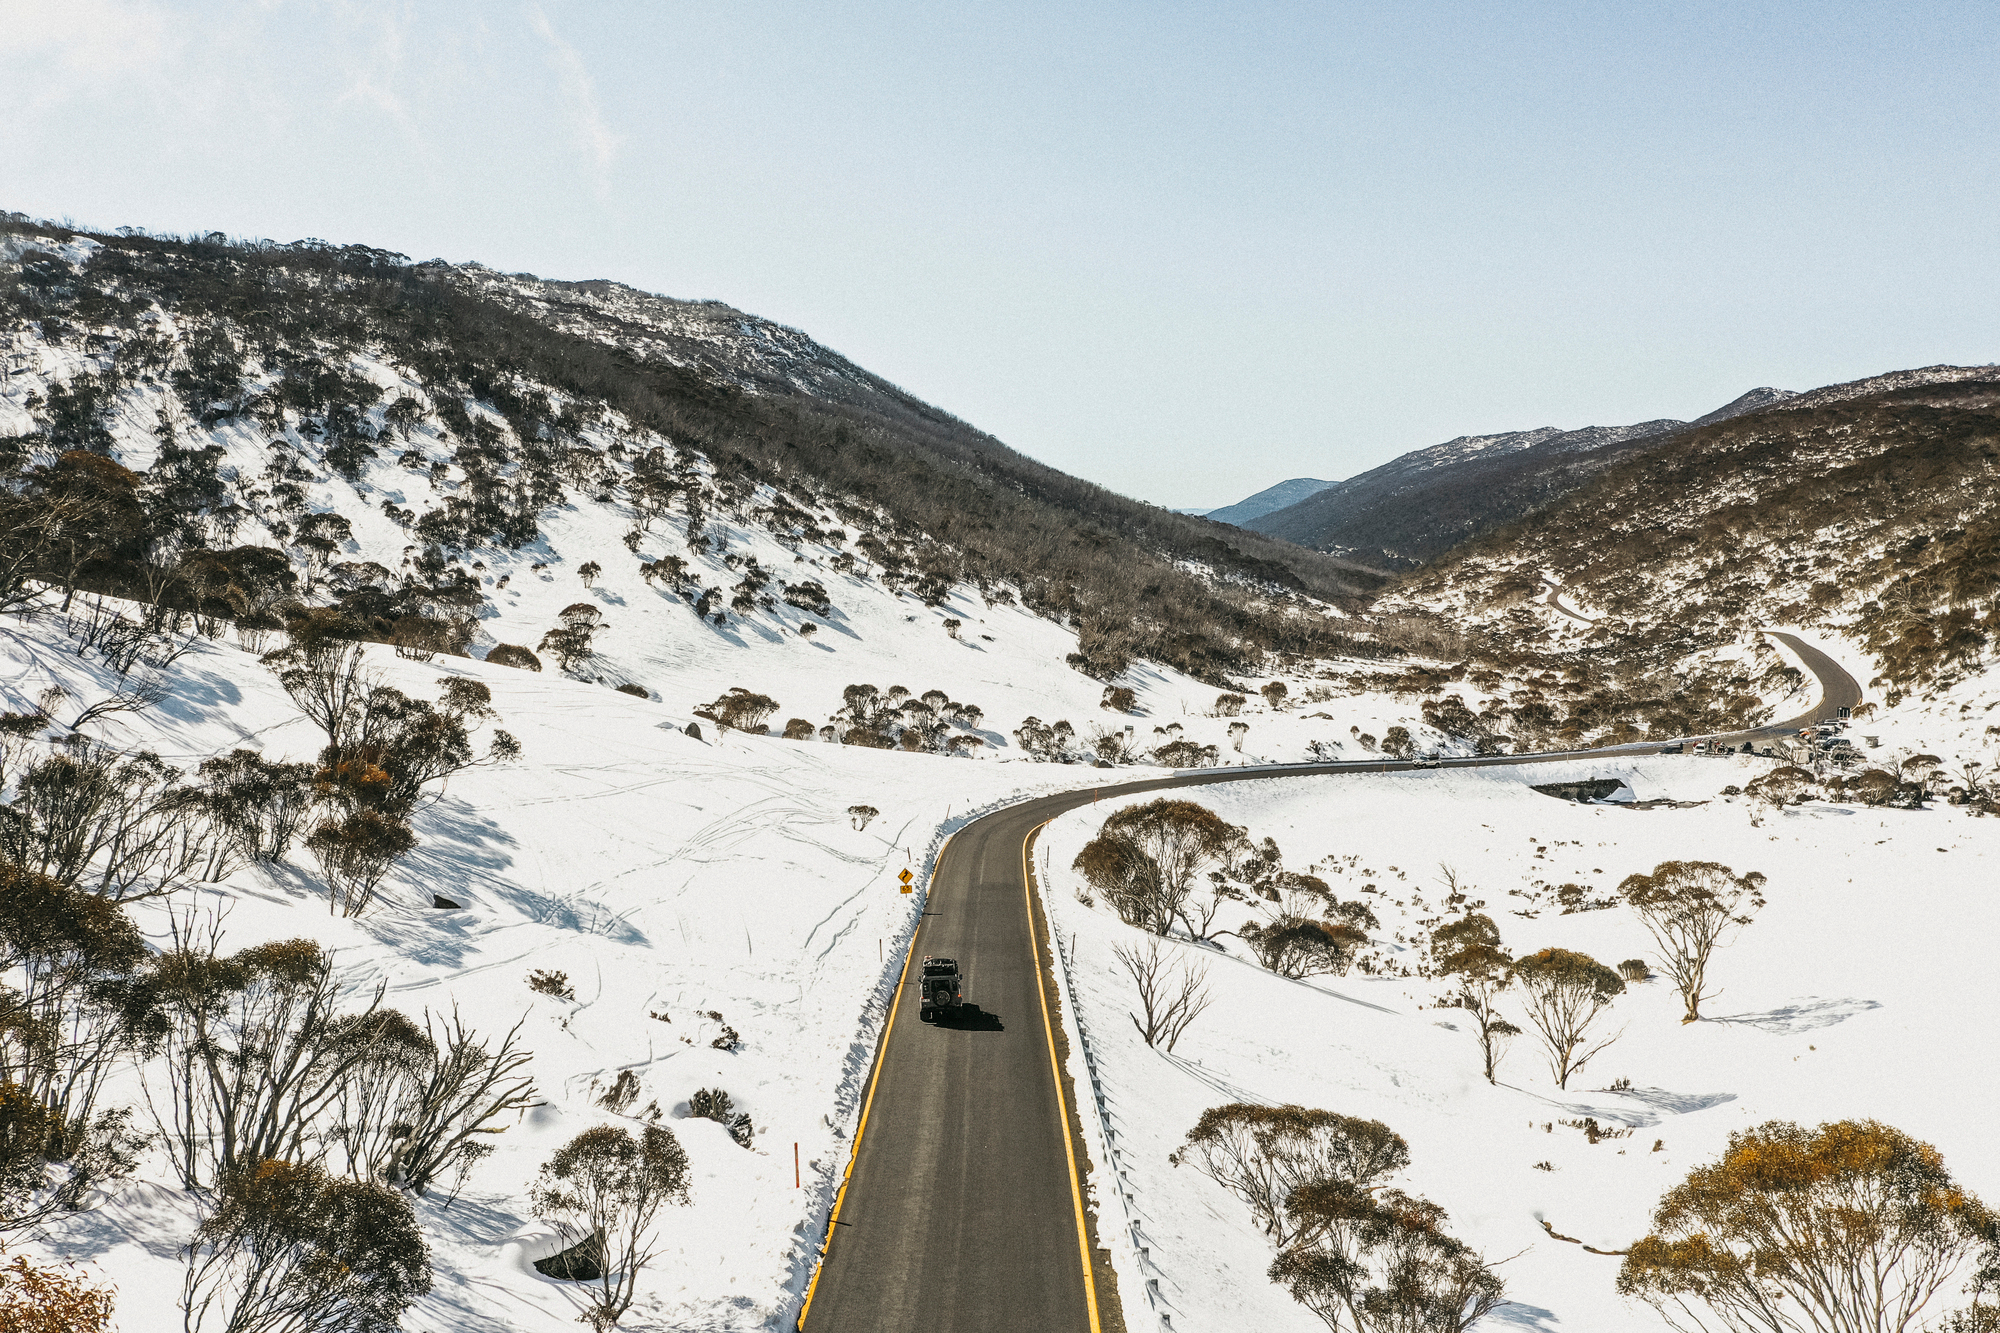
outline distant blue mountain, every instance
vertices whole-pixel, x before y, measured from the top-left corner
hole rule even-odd
[[[1243,527],[1251,520],[1290,506],[1337,483],[1311,478],[1294,478],[1269,487],[1233,505],[1207,511],[1205,517]]]

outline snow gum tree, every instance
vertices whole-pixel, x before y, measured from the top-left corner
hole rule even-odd
[[[393,1333],[406,1307],[431,1287],[429,1254],[408,1201],[397,1191],[379,1184],[329,1178],[319,1166],[266,1159],[231,1169],[221,1180],[215,1206],[190,1243],[182,1300],[186,1330],[258,1333]]]
[[[1395,1189],[1374,1193],[1343,1182],[1320,1182],[1294,1191],[1287,1208],[1306,1238],[1282,1251],[1268,1274],[1337,1333],[1462,1333],[1503,1303],[1504,1284],[1477,1253],[1442,1230],[1447,1214],[1438,1205]]]
[[[1170,1160],[1176,1165],[1190,1164],[1244,1201],[1259,1224],[1281,1247],[1300,1237],[1300,1229],[1286,1215],[1287,1202],[1302,1188],[1334,1182],[1363,1193],[1410,1162],[1407,1143],[1384,1123],[1296,1105],[1273,1107],[1236,1103],[1207,1109]]]
[[[1456,980],[1459,990],[1454,1003],[1471,1017],[1482,1054],[1483,1071],[1490,1083],[1495,1080],[1497,1068],[1509,1041],[1521,1031],[1498,1012],[1497,998],[1510,982],[1510,958],[1502,946],[1499,931],[1490,916],[1474,913],[1437,928],[1432,935],[1432,955],[1439,972]]]
[[[670,1129],[647,1125],[636,1138],[622,1126],[603,1125],[584,1131],[555,1153],[538,1176],[530,1198],[537,1215],[554,1223],[573,1243],[594,1237],[599,1251],[597,1286],[583,1319],[598,1333],[610,1329],[633,1303],[639,1274],[657,1253],[651,1238],[651,1222],[665,1203],[688,1203],[689,1159]]]
[[[1508,976],[1520,986],[1530,1021],[1543,1038],[1551,1070],[1561,1088],[1588,1060],[1615,1040],[1617,1034],[1592,1042],[1588,1031],[1601,1012],[1627,987],[1617,973],[1585,954],[1558,948],[1551,948],[1515,959]]]
[[[1944,1327],[1957,1330],[1991,1329],[1997,1321],[1985,1297],[2000,1285],[2000,1219],[1952,1179],[1938,1150],[1876,1121],[1842,1121],[1807,1130],[1791,1122],[1773,1121],[1732,1135],[1720,1161],[1697,1169],[1660,1201],[1650,1233],[1631,1247],[1617,1278],[1619,1293],[1652,1305],[1674,1329],[1752,1333],[1899,1333],[1910,1330],[1963,1266],[1979,1255],[1972,1288],[1980,1303],[1947,1318]]]
[[[1196,803],[1165,798],[1117,812],[1104,822],[1099,836],[1081,850],[1073,865],[1114,906],[1123,921],[1165,936],[1178,921],[1196,939],[1206,935],[1187,909],[1200,873],[1227,864],[1245,838],[1245,831]]]
[[[1658,945],[1663,972],[1674,982],[1686,1007],[1683,1023],[1698,1022],[1700,1001],[1713,997],[1702,993],[1712,953],[1729,930],[1750,924],[1754,912],[1765,905],[1762,889],[1767,877],[1754,871],[1739,877],[1728,867],[1712,862],[1670,861],[1657,865],[1652,873],[1628,876],[1618,890]]]

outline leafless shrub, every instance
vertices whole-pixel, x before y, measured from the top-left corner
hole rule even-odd
[[[1193,1021],[1210,1005],[1211,997],[1206,989],[1207,967],[1171,969],[1157,938],[1149,938],[1143,946],[1116,945],[1113,952],[1134,981],[1143,1015],[1129,1015],[1148,1047],[1163,1045],[1169,1053]]]
[[[575,1001],[576,995],[565,972],[560,971],[537,969],[530,972],[527,983],[531,990],[563,1001]]]

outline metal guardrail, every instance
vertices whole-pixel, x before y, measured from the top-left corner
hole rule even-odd
[[[1137,1204],[1136,1189],[1118,1144],[1119,1134],[1113,1123],[1112,1104],[1101,1079],[1086,1017],[1077,1002],[1073,971],[1073,937],[1066,938],[1052,928],[1058,961],[1065,1022],[1075,1027],[1078,1048],[1082,1053],[1090,1082],[1103,1168],[1114,1181],[1124,1221],[1121,1231],[1129,1243],[1148,1307],[1157,1318],[1157,1328],[1170,1333],[1174,1327],[1162,1286],[1168,1275],[1152,1257]],[[1049,881],[1045,849],[1040,874],[1041,888],[1046,892]]]

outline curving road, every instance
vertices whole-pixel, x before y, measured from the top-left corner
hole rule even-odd
[[[1415,765],[1388,761],[1192,772],[1029,800],[975,820],[951,836],[937,862],[909,957],[955,956],[966,974],[964,1016],[938,1025],[919,1020],[908,964],[891,1009],[865,1100],[848,1178],[836,1199],[827,1244],[798,1321],[803,1333],[1016,1333],[1088,1333],[1124,1328],[1108,1266],[1090,1230],[1079,1173],[1087,1167],[1060,1040],[1046,926],[1027,876],[1028,846],[1043,823],[1095,799],[1269,777],[1402,771]],[[1779,634],[1821,682],[1821,702],[1809,713],[1734,739],[1791,731],[1860,702],[1860,688],[1831,658],[1791,636]],[[1560,762],[1581,757],[1576,752],[1442,761],[1452,767]]]

